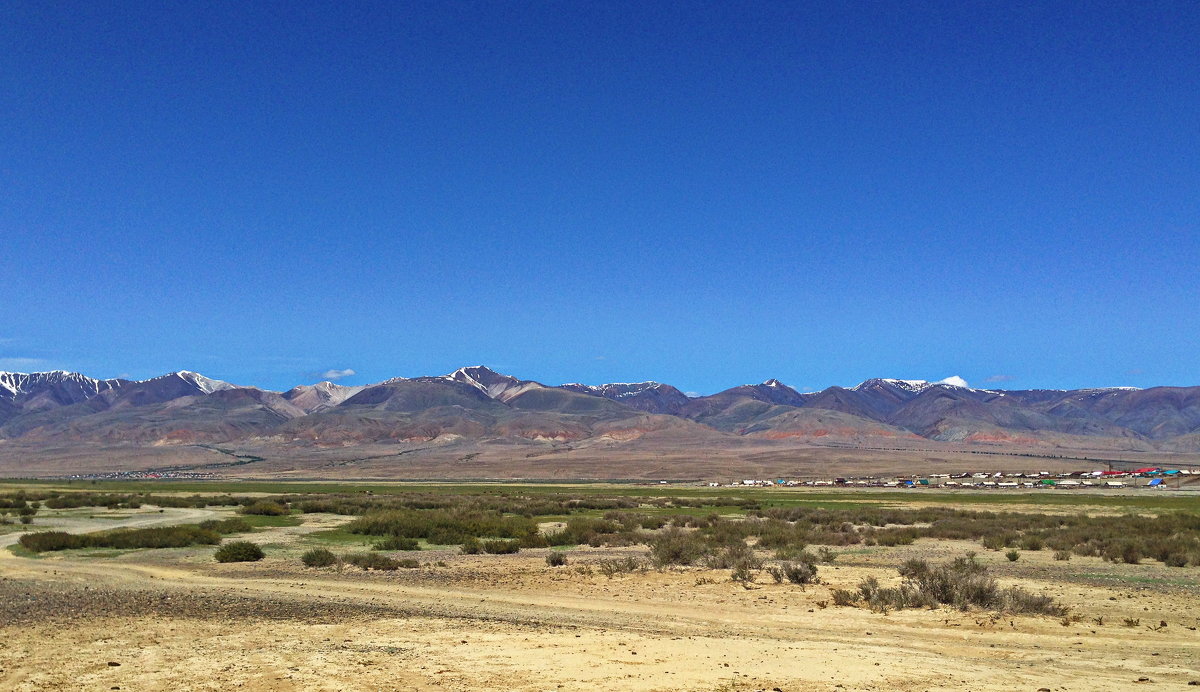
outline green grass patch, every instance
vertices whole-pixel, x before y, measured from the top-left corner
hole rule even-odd
[[[15,556],[23,558],[34,559],[42,559],[41,555],[35,552],[29,550],[18,544],[7,546],[7,550]]]
[[[237,515],[253,527],[257,528],[274,527],[289,527],[300,526],[303,522],[302,516],[293,514],[277,516],[265,515],[246,514],[244,515]]]
[[[724,500],[746,498],[758,501],[763,508],[800,506],[813,508],[846,509],[854,506],[905,505],[912,502],[966,506],[977,505],[998,506],[1019,504],[1046,507],[1074,507],[1093,506],[1144,511],[1200,511],[1200,496],[1157,492],[1134,495],[1110,495],[1079,491],[1049,490],[940,491],[935,489],[898,491],[855,488],[778,488],[732,487],[713,488],[690,485],[668,485],[603,482],[492,483],[474,482],[374,482],[368,483],[279,481],[54,481],[5,481],[1,488],[93,492],[153,492],[171,494],[206,494],[241,493],[307,495],[314,497],[329,494],[389,496],[416,492],[437,495],[482,494],[502,497],[514,495],[529,496],[561,494],[639,498],[677,497],[683,499],[705,501],[714,511],[737,514],[745,512],[739,507],[730,507]],[[654,508],[664,513],[685,513],[698,508]]]
[[[374,543],[375,537],[351,533],[340,528],[333,528],[305,534],[300,540],[309,543],[313,543],[321,545],[350,546],[364,546]]]

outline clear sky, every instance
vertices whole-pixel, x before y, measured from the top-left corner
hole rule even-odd
[[[800,389],[852,384],[872,376],[935,379],[958,374],[973,384],[1014,388],[1200,383],[1200,4],[1104,2],[681,2],[155,2],[0,4],[0,370],[64,369],[141,378],[183,368],[242,384],[284,389],[330,370],[354,370],[343,384],[443,372],[478,363],[547,383],[661,380],[698,393],[776,377]]]

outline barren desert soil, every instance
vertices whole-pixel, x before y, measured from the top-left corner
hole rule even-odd
[[[314,514],[301,526],[265,530],[247,537],[265,545],[268,557],[260,563],[220,565],[211,560],[212,548],[21,557],[0,549],[0,688],[8,690],[403,690],[408,689],[625,690],[1110,690],[1183,688],[1200,677],[1200,602],[1194,570],[1145,565],[1113,566],[1090,557],[1054,564],[1048,555],[1033,554],[1013,568],[998,553],[980,552],[1002,581],[1057,595],[1078,616],[1075,621],[1029,616],[997,618],[981,612],[910,610],[884,614],[830,604],[830,589],[851,587],[866,574],[894,580],[897,561],[918,553],[939,560],[973,547],[946,542],[877,551],[846,552],[832,565],[821,565],[821,586],[776,585],[765,576],[749,589],[730,581],[728,570],[680,569],[603,576],[578,569],[615,554],[640,554],[640,549],[577,549],[563,568],[547,567],[544,549],[505,556],[464,556],[451,551],[421,552],[422,568],[389,573],[303,569],[297,558],[308,533],[339,520]],[[71,531],[199,520],[208,510],[141,511],[123,519],[62,520]]]

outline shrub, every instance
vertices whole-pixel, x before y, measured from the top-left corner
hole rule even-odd
[[[511,554],[519,552],[520,548],[520,540],[488,540],[482,542],[482,546],[483,552],[491,554]]]
[[[30,515],[23,514],[19,516],[19,522],[24,525],[28,525],[32,523],[33,519],[34,518]]]
[[[558,567],[566,565],[568,561],[565,553],[557,551],[552,551],[546,555],[546,562],[549,567]]]
[[[821,561],[827,563],[832,563],[836,560],[838,553],[828,547],[823,546],[818,549],[818,555]]]
[[[707,551],[707,547],[702,538],[678,528],[674,527],[664,530],[650,540],[650,552],[652,560],[656,566],[680,565],[691,565],[700,559]]]
[[[19,544],[24,548],[33,552],[54,551],[86,547],[86,538],[81,535],[75,535],[60,531],[45,531],[26,534],[20,537]]]
[[[263,559],[264,555],[263,551],[257,544],[247,541],[233,541],[219,547],[214,554],[215,560],[222,563],[237,562],[251,562]]]
[[[20,545],[34,552],[53,551],[80,548],[98,547],[124,549],[184,547],[199,544],[217,544],[221,537],[215,532],[202,529],[195,525],[180,525],[176,526],[139,529],[120,529],[96,533],[75,535],[59,531],[42,532],[27,534],[19,539]]]
[[[364,570],[371,570],[394,571],[400,567],[400,563],[392,558],[375,553],[352,553],[344,557],[345,562],[361,568]]]
[[[742,561],[735,565],[731,572],[730,580],[747,585],[753,583],[757,579],[756,570],[749,561]]]
[[[206,530],[213,531],[220,534],[245,533],[251,532],[253,528],[245,519],[238,517],[234,517],[224,520],[207,520],[200,522],[199,527]]]
[[[768,570],[776,583],[788,582],[794,584],[805,585],[819,582],[816,576],[818,570],[816,564],[808,562],[785,562],[777,566],[772,566]]]
[[[1006,558],[1011,562],[1014,562],[1018,560],[1020,556],[1019,552],[1015,549],[1011,549],[1005,553]]]
[[[832,591],[832,598],[835,605],[840,606],[853,606],[858,604],[862,599],[861,593],[844,589],[836,589]]]
[[[260,500],[244,506],[237,511],[241,514],[271,516],[282,516],[290,513],[287,507],[277,502],[268,500]]]
[[[629,556],[622,558],[614,558],[602,560],[597,563],[597,567],[605,576],[612,577],[618,574],[638,571],[642,571],[646,568],[643,562],[635,558]]]
[[[337,556],[329,550],[324,548],[314,548],[307,551],[302,555],[301,560],[306,567],[327,567],[336,565],[339,562]]]
[[[478,554],[483,552],[483,547],[480,541],[474,537],[470,537],[462,542],[460,550],[462,554]]]
[[[345,530],[351,533],[384,536],[396,536],[412,538],[426,538],[430,543],[442,545],[462,544],[469,537],[521,538],[537,534],[537,523],[528,517],[506,516],[498,511],[471,511],[440,509],[402,509],[369,512],[345,525]]]
[[[1056,550],[1053,556],[1055,561],[1069,561],[1071,558],[1071,552],[1067,550]]]
[[[746,543],[740,539],[735,542],[709,553],[703,557],[704,565],[712,569],[734,569],[742,566],[754,570],[761,569],[762,561]]]
[[[1022,550],[1035,551],[1043,550],[1044,544],[1042,537],[1036,534],[1025,534],[1020,540],[1018,544]]]
[[[409,558],[395,560],[398,567],[408,569],[413,569],[417,568],[421,565],[417,559]]]
[[[1030,593],[1018,587],[1000,588],[992,577],[987,575],[986,567],[976,562],[972,554],[939,566],[931,566],[923,560],[908,560],[898,571],[904,579],[900,586],[895,588],[883,588],[873,576],[861,581],[858,588],[859,598],[874,610],[885,612],[890,608],[935,607],[939,605],[948,605],[964,610],[975,607],[1015,614],[1041,614],[1059,616],[1066,615],[1067,609],[1054,601],[1051,597]]]
[[[391,536],[373,545],[372,550],[379,550],[413,551],[420,550],[418,539],[395,536]]]

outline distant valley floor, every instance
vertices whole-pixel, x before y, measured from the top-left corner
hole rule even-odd
[[[504,444],[377,443],[324,449],[311,446],[234,443],[139,446],[124,444],[30,444],[17,441],[0,442],[0,477],[48,478],[69,476],[100,477],[153,474],[168,478],[367,479],[426,480],[440,479],[651,480],[729,482],[749,478],[820,479],[846,477],[928,475],[941,473],[1102,470],[1158,466],[1200,470],[1200,455],[1141,452],[958,445],[927,441],[894,447],[819,446],[791,441],[736,440],[729,444],[711,445],[712,440],[677,440],[671,442],[573,445],[544,443]]]

